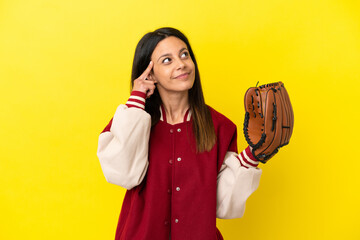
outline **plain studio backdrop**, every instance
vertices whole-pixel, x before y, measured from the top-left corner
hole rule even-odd
[[[218,225],[226,240],[337,239],[360,239],[359,220],[360,211],[359,146],[359,138],[360,28],[360,1],[342,0],[277,0],[185,1],[53,0],[1,0],[0,5],[0,134],[1,138],[0,179],[0,239],[8,240],[19,239],[113,239],[125,189],[106,182],[96,155],[98,136],[111,118],[119,104],[125,103],[128,98],[132,60],[136,44],[145,33],[166,26],[178,28],[188,36],[197,58],[207,103],[230,118],[238,127],[238,142],[240,151],[246,147],[242,129],[244,114],[243,96],[248,87],[282,80],[290,95],[295,115],[294,131],[290,143],[265,165],[259,164],[263,171],[259,188],[248,200],[243,219],[218,220]]]

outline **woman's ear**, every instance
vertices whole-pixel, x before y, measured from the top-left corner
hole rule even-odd
[[[154,75],[153,70],[151,70],[151,72],[149,74],[149,79],[153,81],[155,82],[153,83],[157,83],[158,82]]]

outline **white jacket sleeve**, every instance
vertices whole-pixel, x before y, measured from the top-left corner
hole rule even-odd
[[[258,187],[262,170],[256,167],[258,163],[254,161],[246,155],[245,149],[240,155],[234,152],[227,152],[226,156],[218,175],[217,182],[217,209],[216,214],[217,218],[225,219],[240,218],[243,216],[245,209],[245,204],[247,199]]]
[[[117,109],[113,118],[112,124],[109,131],[102,132],[99,137],[97,155],[100,161],[101,167],[105,177],[108,182],[121,186],[127,189],[133,188],[141,183],[147,171],[148,165],[148,150],[151,122],[151,118],[149,114],[140,108],[132,107],[129,108],[127,105],[120,105]]]

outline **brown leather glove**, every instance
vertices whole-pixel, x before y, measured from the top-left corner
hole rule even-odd
[[[282,82],[277,82],[263,85],[258,87],[250,87],[245,94],[244,102],[246,111],[243,130],[247,143],[253,148],[252,152],[255,158],[261,162],[265,163],[278,152],[279,148],[288,144],[293,131],[294,117],[292,106],[287,92]]]

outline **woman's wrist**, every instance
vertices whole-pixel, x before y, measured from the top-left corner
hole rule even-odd
[[[246,168],[253,168],[258,166],[259,162],[253,155],[252,152],[253,151],[249,149],[252,147],[248,146],[245,150],[240,153],[240,159],[239,157],[240,163],[241,165]]]
[[[145,107],[146,93],[145,93],[141,91],[133,90],[126,104],[126,106],[130,108],[133,107],[139,108],[141,109],[145,109]]]

